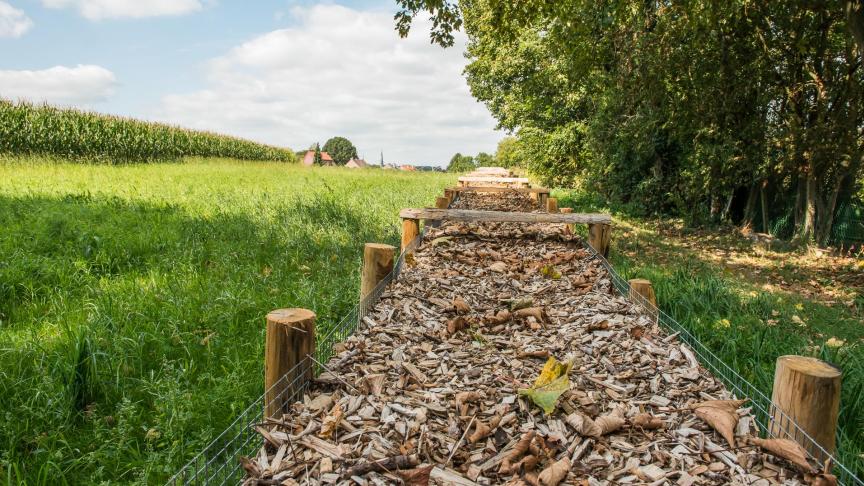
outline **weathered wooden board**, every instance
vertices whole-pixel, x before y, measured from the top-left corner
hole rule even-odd
[[[548,194],[551,191],[547,188],[520,188],[512,187],[490,186],[471,186],[469,187],[452,187],[447,189],[456,192],[470,192],[493,193],[505,192],[520,193],[544,193]]]
[[[487,183],[510,184],[529,184],[531,181],[527,178],[517,177],[503,177],[481,176],[462,176],[457,180],[461,183]]]
[[[535,213],[444,209],[422,208],[408,208],[400,211],[400,217],[404,219],[417,220],[441,220],[471,222],[511,222],[534,223],[603,224],[611,224],[611,217],[605,214],[593,213]]]

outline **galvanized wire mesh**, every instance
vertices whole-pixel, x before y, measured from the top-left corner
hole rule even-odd
[[[284,375],[249,406],[219,435],[168,481],[167,485],[215,485],[240,484],[245,474],[239,460],[239,456],[254,457],[262,445],[261,435],[253,429],[264,420],[263,414],[268,396],[287,404],[300,400],[310,383],[308,375],[302,371],[313,367],[316,376],[324,370],[325,363],[333,356],[333,346],[351,336],[377,302],[389,284],[396,280],[402,268],[406,255],[416,249],[425,235],[425,228],[400,254],[391,272],[380,281],[372,291],[368,294],[341,319],[320,336],[316,336],[315,356],[303,359]]]
[[[693,352],[698,361],[726,386],[737,398],[749,398],[746,406],[751,407],[762,437],[792,439],[802,444],[812,460],[823,465],[828,458],[833,466],[832,473],[836,475],[840,484],[847,485],[864,486],[864,482],[819,444],[785,413],[774,405],[768,396],[734,370],[703,344],[688,329],[631,288],[629,282],[619,275],[608,261],[585,241],[584,246],[601,264],[609,274],[612,283],[621,294],[627,297],[661,325],[674,334]]]

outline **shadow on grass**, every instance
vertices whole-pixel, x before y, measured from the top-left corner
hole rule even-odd
[[[776,359],[780,356],[790,354],[815,356],[835,364],[844,371],[840,416],[839,446],[841,461],[860,476],[864,473],[864,461],[860,455],[864,450],[864,329],[860,317],[844,306],[828,306],[788,291],[766,291],[761,285],[730,273],[716,263],[706,259],[698,252],[673,243],[656,235],[640,235],[638,225],[633,231],[613,233],[611,263],[624,278],[646,278],[652,281],[660,307],[697,337],[702,343],[745,378],[770,397]],[[573,207],[575,211],[604,211],[602,203],[587,196],[557,195],[560,207]]]
[[[264,314],[277,307],[307,307],[317,312],[321,333],[356,303],[362,244],[367,241],[396,242],[397,231],[326,194],[313,199],[287,201],[250,216],[227,211],[209,215],[192,215],[181,207],[86,196],[0,198],[0,351],[0,460],[11,483],[46,484],[141,481],[158,484],[174,472],[263,390]]]

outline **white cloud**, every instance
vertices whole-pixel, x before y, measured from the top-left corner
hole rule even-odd
[[[73,67],[57,66],[43,70],[0,70],[0,97],[11,99],[25,99],[37,102],[46,101],[52,103],[67,105],[76,104],[86,104],[105,100],[113,93],[116,82],[116,78],[112,72],[102,67],[94,65],[80,65]]]
[[[33,27],[33,21],[21,10],[15,8],[11,5],[3,1],[0,1],[0,38],[6,37],[9,38],[16,38],[21,36]]]
[[[429,44],[424,25],[416,25],[414,34],[408,39],[400,39],[395,31],[391,13],[359,11],[336,5],[319,5],[291,10],[294,27],[269,32],[245,42],[207,64],[206,89],[165,97],[158,118],[198,128],[220,131],[299,149],[335,135],[347,136],[368,160],[377,162],[379,150],[383,149],[386,161],[425,164],[445,164],[454,152],[493,151],[502,133],[494,131],[495,123],[486,109],[472,98],[462,74],[464,39],[447,50]]]
[[[62,8],[73,7],[84,17],[90,20],[99,20],[113,18],[140,18],[162,16],[172,16],[181,15],[201,10],[203,6],[201,1],[197,0],[42,0],[43,5],[50,8]]]

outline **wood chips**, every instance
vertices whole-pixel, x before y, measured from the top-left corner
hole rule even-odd
[[[694,353],[613,289],[607,272],[562,225],[446,223],[428,230],[423,243],[355,334],[339,345],[323,373],[288,414],[255,426],[266,441],[256,457],[242,460],[249,484],[471,485],[476,484],[546,485],[663,484],[686,486],[694,484],[803,484],[806,476],[794,464],[768,455],[743,437],[757,435],[756,424],[745,403],[717,421],[734,422],[734,431],[717,432],[693,410],[729,410],[728,403],[705,402],[735,398],[697,362]],[[517,390],[531,387],[549,357],[573,364],[568,387],[549,416]],[[454,208],[534,211],[538,206],[528,195],[464,193]]]

